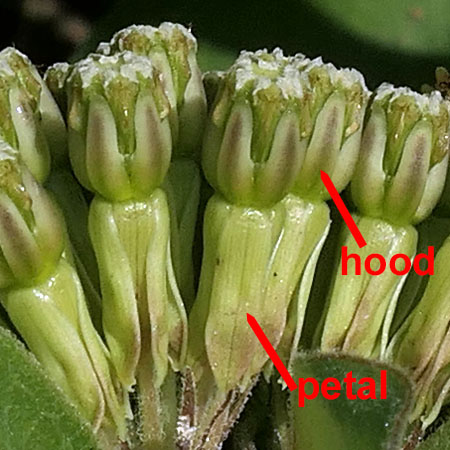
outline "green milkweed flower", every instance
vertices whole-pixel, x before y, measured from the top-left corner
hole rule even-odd
[[[110,367],[109,356],[93,326],[87,310],[82,289],[76,272],[66,259],[64,250],[66,233],[62,216],[46,191],[35,179],[20,160],[19,154],[4,141],[0,141],[0,285],[2,289],[1,300],[12,322],[27,344],[60,387],[80,409],[83,416],[91,422],[96,430],[103,426],[112,427],[123,438],[126,432],[125,422],[126,405]]]
[[[192,250],[201,181],[199,170],[194,160],[198,158],[206,115],[206,100],[201,73],[196,60],[197,46],[195,38],[190,31],[181,25],[165,22],[156,28],[146,25],[134,25],[121,30],[114,35],[109,43],[101,43],[96,51],[109,56],[122,51],[131,51],[135,54],[147,57],[157,73],[170,105],[170,122],[173,147],[171,165],[163,187],[168,197],[171,216],[171,245],[174,267],[180,291],[186,304],[191,305],[194,295],[194,280],[192,258]]]
[[[217,271],[227,271],[227,266],[233,263],[236,271],[243,271],[247,258],[244,249],[246,245],[244,235],[254,239],[255,258],[252,263],[261,262],[261,270],[251,273],[251,279],[261,281],[260,289],[265,285],[263,268],[267,263],[273,241],[279,233],[285,207],[277,205],[287,193],[301,164],[303,157],[300,147],[300,137],[298,124],[301,96],[301,92],[295,84],[289,86],[289,76],[295,81],[296,68],[304,58],[289,60],[279,49],[272,52],[243,53],[221,81],[207,127],[203,150],[203,164],[205,175],[217,193],[209,202],[205,216],[205,255],[198,297],[191,315],[193,332],[192,351],[197,354],[204,345],[211,356],[222,347],[215,342],[218,338],[229,339],[229,326],[224,322],[220,332],[212,323],[219,312],[226,308],[227,298],[236,302],[230,311],[245,304],[251,305],[250,299],[240,302],[242,296],[230,272],[229,293],[225,277],[223,287],[217,291],[217,306],[205,306],[216,302],[211,296],[215,290],[210,281],[206,282]],[[231,356],[208,362],[217,377],[216,381],[224,391],[234,388],[246,373],[245,385],[251,376],[258,372],[249,373],[250,360],[245,366],[236,353],[235,358]],[[232,322],[239,320],[239,331],[243,334],[239,342],[251,341],[248,326],[245,322],[245,311],[238,317],[236,312],[228,314]],[[239,253],[227,251],[227,257],[219,251],[220,242],[230,241],[243,249]],[[258,243],[264,242],[268,245],[264,254],[259,254]],[[260,296],[256,289],[246,291],[248,295]],[[198,329],[207,334],[207,329],[211,330],[211,338],[199,334]],[[228,348],[233,353],[238,351],[236,343]],[[231,235],[225,238],[225,226]],[[241,348],[242,353],[248,355],[248,349]],[[206,323],[199,325],[201,315]],[[256,351],[257,343],[255,339],[252,344]],[[234,366],[225,368],[221,363]],[[195,336],[199,339],[199,343],[195,344]],[[204,315],[210,310],[209,318]],[[266,239],[260,233],[267,234]]]
[[[204,383],[210,388],[199,394],[207,412],[215,411],[219,403],[225,409],[227,393],[233,392],[243,397],[253,377],[261,371],[268,358],[246,321],[247,312],[255,316],[273,345],[278,347],[283,358],[289,360],[296,347],[301,332],[303,317],[316,262],[329,228],[329,210],[323,199],[327,196],[317,185],[321,170],[328,170],[335,178],[340,190],[349,181],[359,148],[363,113],[369,95],[361,77],[352,71],[339,70],[318,60],[310,61],[302,55],[287,57],[279,50],[271,51],[243,52],[230,69],[214,80],[216,93],[205,132],[202,161],[205,175],[216,192],[207,205],[204,221],[204,254],[198,294],[190,316],[190,340],[188,358],[198,389]],[[335,174],[335,166],[345,166],[345,175]],[[222,414],[231,423],[235,418],[231,410]],[[200,429],[208,424],[208,417],[200,417]],[[214,395],[211,390],[211,377],[217,387]],[[220,437],[214,435],[213,442],[220,442]]]
[[[261,51],[255,53],[243,52],[236,62],[220,81],[205,133],[203,152],[203,168],[206,177],[215,190],[220,192],[230,203],[263,206],[270,206],[282,199],[292,186],[304,157],[304,151],[300,145],[299,115],[301,110],[302,90],[298,78],[299,67],[306,63],[302,55],[291,59],[284,56],[279,48],[272,53]]]
[[[448,147],[449,109],[437,90],[428,95],[415,93],[407,88],[396,88],[388,84],[383,84],[378,89],[372,103],[361,147],[361,156],[352,183],[352,198],[361,214],[373,217],[380,217],[394,224],[414,224],[421,221],[431,213],[442,192],[448,160]]]
[[[21,157],[35,178],[41,182],[45,181],[50,171],[50,158],[56,165],[63,164],[67,156],[66,131],[62,116],[52,96],[36,69],[25,55],[13,48],[8,47],[0,52],[0,137],[14,148],[19,150]]]
[[[166,193],[160,188],[168,170],[172,149],[172,136],[169,122],[171,108],[158,74],[148,58],[126,51],[109,56],[93,54],[73,66],[67,81],[69,149],[71,161],[76,175],[81,183],[96,194],[90,205],[89,218],[89,232],[98,261],[103,302],[102,311],[104,333],[118,377],[126,390],[132,390],[136,384],[139,393],[140,417],[146,438],[160,448],[173,445],[175,429],[166,429],[167,413],[175,399],[162,397],[173,393],[165,386],[175,384],[169,370],[179,370],[183,361],[186,347],[186,316],[174,276],[170,248],[170,219]]]
[[[370,254],[379,253],[388,261],[396,254],[402,253],[413,259],[417,248],[417,232],[413,225],[425,219],[436,205],[444,185],[448,161],[449,109],[439,93],[418,94],[406,88],[395,88],[391,85],[382,84],[374,94],[367,117],[362,138],[360,155],[351,184],[351,194],[358,211],[355,221],[368,244],[360,250],[349,232],[344,230],[341,240],[342,245],[347,247],[347,253],[356,255],[363,263]],[[356,273],[354,260],[352,258],[348,274],[341,273],[341,264],[337,266],[333,279],[320,342],[321,349],[327,351],[336,348],[365,357],[385,355],[391,323],[400,291],[407,275],[396,275],[388,269],[378,275],[370,275],[365,271],[360,275]],[[396,268],[400,271],[404,271],[406,263],[402,258]]]

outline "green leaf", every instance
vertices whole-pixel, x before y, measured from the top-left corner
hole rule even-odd
[[[92,450],[98,448],[94,437],[88,424],[83,421],[74,408],[68,402],[61,392],[56,388],[34,358],[12,334],[0,327],[0,450]]]
[[[401,1],[383,0],[342,0],[338,2],[334,0],[309,0],[310,4],[337,25],[357,36],[371,42],[390,48],[414,54],[447,56],[450,43],[450,33],[448,33],[448,18],[450,14],[450,3],[446,0],[405,0]]]
[[[313,400],[305,400],[305,407],[298,407],[299,388],[291,393],[291,410],[293,418],[296,446],[297,450],[392,450],[399,450],[405,431],[407,414],[410,404],[411,384],[401,372],[388,366],[370,361],[335,355],[299,355],[294,363],[294,379],[313,377],[321,384],[324,379],[330,377],[338,379],[343,387],[340,396],[334,400],[327,400],[320,394]],[[377,399],[351,400],[347,398],[345,385],[342,380],[351,371],[356,381],[353,385],[352,393],[356,394],[359,388],[358,381],[364,377],[372,377],[376,383]],[[387,370],[386,399],[380,399],[380,372],[383,368]],[[306,383],[304,390],[307,394],[312,394],[312,383]],[[329,390],[330,394],[337,392]]]

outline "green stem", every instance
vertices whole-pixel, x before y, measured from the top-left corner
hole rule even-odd
[[[255,378],[245,390],[235,389],[225,393],[217,389],[212,378],[206,379],[206,377],[202,379],[200,388],[194,405],[190,412],[192,417],[185,418],[188,423],[185,428],[181,427],[178,428],[178,447],[183,450],[214,450],[221,447],[241,413],[248,400],[257,378]]]

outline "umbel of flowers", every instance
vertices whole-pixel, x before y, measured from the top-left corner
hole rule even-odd
[[[397,252],[415,256],[421,229],[414,227],[431,215],[439,200],[446,205],[449,134],[449,106],[438,91],[422,94],[384,83],[371,94],[359,72],[300,55],[286,56],[280,49],[241,53],[228,70],[202,75],[197,62],[197,43],[191,32],[181,25],[164,23],[159,26],[131,26],[116,33],[109,42],[100,44],[96,52],[73,64],[58,63],[48,68],[43,80],[27,57],[11,47],[0,53],[0,301],[12,325],[54,381],[91,426],[103,448],[210,450],[220,448],[242,411],[255,384],[277,376],[266,353],[247,322],[247,314],[253,315],[289,370],[298,351],[312,350],[300,344],[312,299],[311,291],[324,245],[334,239],[328,193],[320,177],[325,172],[339,191],[352,200],[355,220],[368,244],[361,250],[345,229],[336,243],[363,258],[375,251],[388,259]],[[401,368],[414,384],[414,405],[409,418],[424,430],[437,418],[450,392],[449,276],[448,239],[436,255],[435,273],[398,326],[391,327],[406,275],[370,275],[342,274],[337,265],[326,267],[328,291],[318,323],[307,324],[316,330],[314,350],[383,361]],[[447,74],[441,69],[438,73],[441,87]]]

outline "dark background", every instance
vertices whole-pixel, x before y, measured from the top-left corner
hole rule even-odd
[[[94,0],[90,1],[50,0],[0,0],[0,47],[13,45],[30,56],[33,62],[43,69],[49,64],[58,61],[78,58],[95,49],[97,41],[108,39],[118,29],[133,23],[145,23],[156,25],[165,20],[176,21],[191,26],[200,43],[200,63],[204,69],[225,68],[241,49],[255,50],[259,48],[280,46],[289,54],[301,52],[311,57],[320,55],[339,66],[353,66],[363,72],[370,88],[384,81],[411,86],[417,89],[424,83],[432,84],[436,65],[450,65],[450,1],[443,0],[259,0],[198,1],[166,0],[162,2],[147,0]]]

